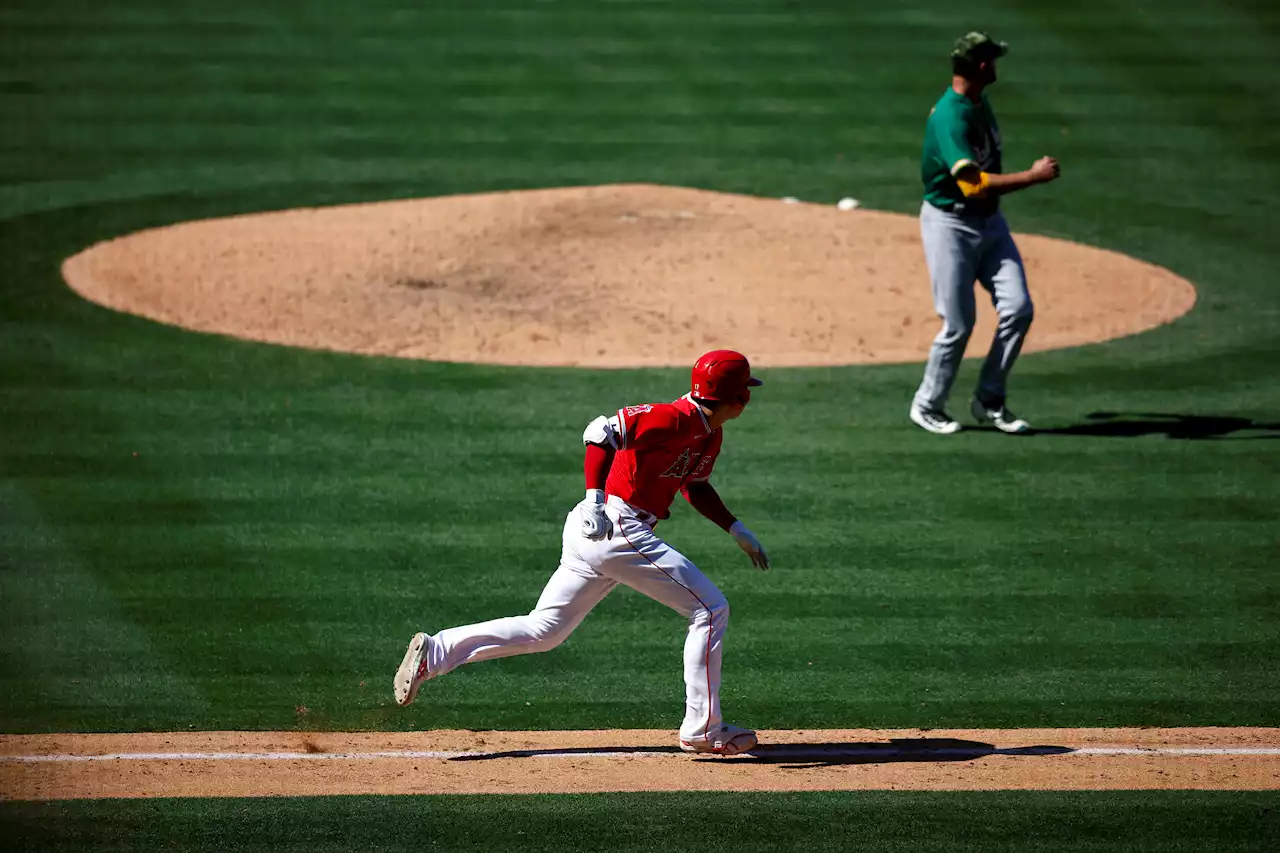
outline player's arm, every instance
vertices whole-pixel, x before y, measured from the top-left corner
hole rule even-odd
[[[620,442],[619,417],[609,418],[601,416],[589,423],[583,433],[585,498],[579,505],[583,536],[594,541],[613,537],[613,524],[604,511],[606,481]]]
[[[1057,161],[1050,157],[1041,157],[1028,170],[1009,174],[990,173],[981,170],[976,153],[969,139],[971,111],[933,117],[940,153],[965,198],[980,198],[1003,195],[1056,179],[1061,171]]]
[[[727,508],[716,490],[709,480],[688,482],[682,489],[682,493],[690,505],[702,515],[727,532],[738,520]]]
[[[754,565],[763,570],[767,570],[770,564],[769,557],[753,533],[728,510],[720,496],[709,480],[698,480],[687,483],[682,489],[682,494],[694,509],[732,535],[743,551],[747,553]]]
[[[1004,174],[983,172],[972,161],[957,162],[953,168],[953,176],[966,198],[980,198],[1007,194],[1056,179],[1060,173],[1059,163],[1053,157],[1042,157],[1034,163],[1030,169],[1016,173]]]

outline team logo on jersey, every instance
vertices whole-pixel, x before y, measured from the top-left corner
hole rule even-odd
[[[702,454],[698,453],[691,454],[690,450],[686,448],[674,461],[672,464],[660,477],[665,478],[675,478],[682,479],[688,475],[691,465],[697,463]]]
[[[641,405],[629,406],[625,407],[624,412],[627,417],[632,417],[652,411],[654,407],[649,404],[643,404]]]
[[[701,478],[705,477],[712,457],[704,455],[694,471],[694,478]]]

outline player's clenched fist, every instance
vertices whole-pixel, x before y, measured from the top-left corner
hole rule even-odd
[[[1037,160],[1029,170],[1034,180],[1039,183],[1045,183],[1054,180],[1060,176],[1061,170],[1058,161],[1052,157],[1046,156]]]
[[[769,558],[756,536],[740,521],[735,521],[729,531],[741,549],[748,555],[755,566],[762,570],[767,570],[770,566]]]
[[[582,536],[592,541],[612,540],[613,535],[613,524],[606,514],[604,505],[601,501],[603,493],[598,496],[589,493],[587,497],[579,504],[579,514],[581,521]]]

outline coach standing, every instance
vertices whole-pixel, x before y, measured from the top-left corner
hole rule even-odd
[[[1006,381],[1034,316],[1022,261],[999,206],[999,196],[1058,178],[1058,162],[1049,156],[1038,159],[1028,171],[1002,174],[1000,131],[984,90],[996,81],[996,60],[1007,53],[1007,46],[978,31],[959,38],[952,53],[952,83],[936,104],[928,119],[922,157],[922,177],[925,189],[920,218],[922,239],[936,309],[944,325],[932,344],[923,380],[910,407],[910,420],[931,433],[952,434],[961,426],[945,412],[945,405],[975,322],[975,280],[991,293],[999,319],[994,341],[983,365],[971,410],[980,424],[989,424],[1006,433],[1024,433],[1030,430],[1028,423],[1014,415],[1005,405]]]

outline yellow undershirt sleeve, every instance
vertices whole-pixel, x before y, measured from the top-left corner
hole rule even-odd
[[[980,197],[985,194],[990,182],[990,178],[987,172],[979,172],[977,181],[967,180],[961,177],[956,178],[957,184],[966,198]]]

